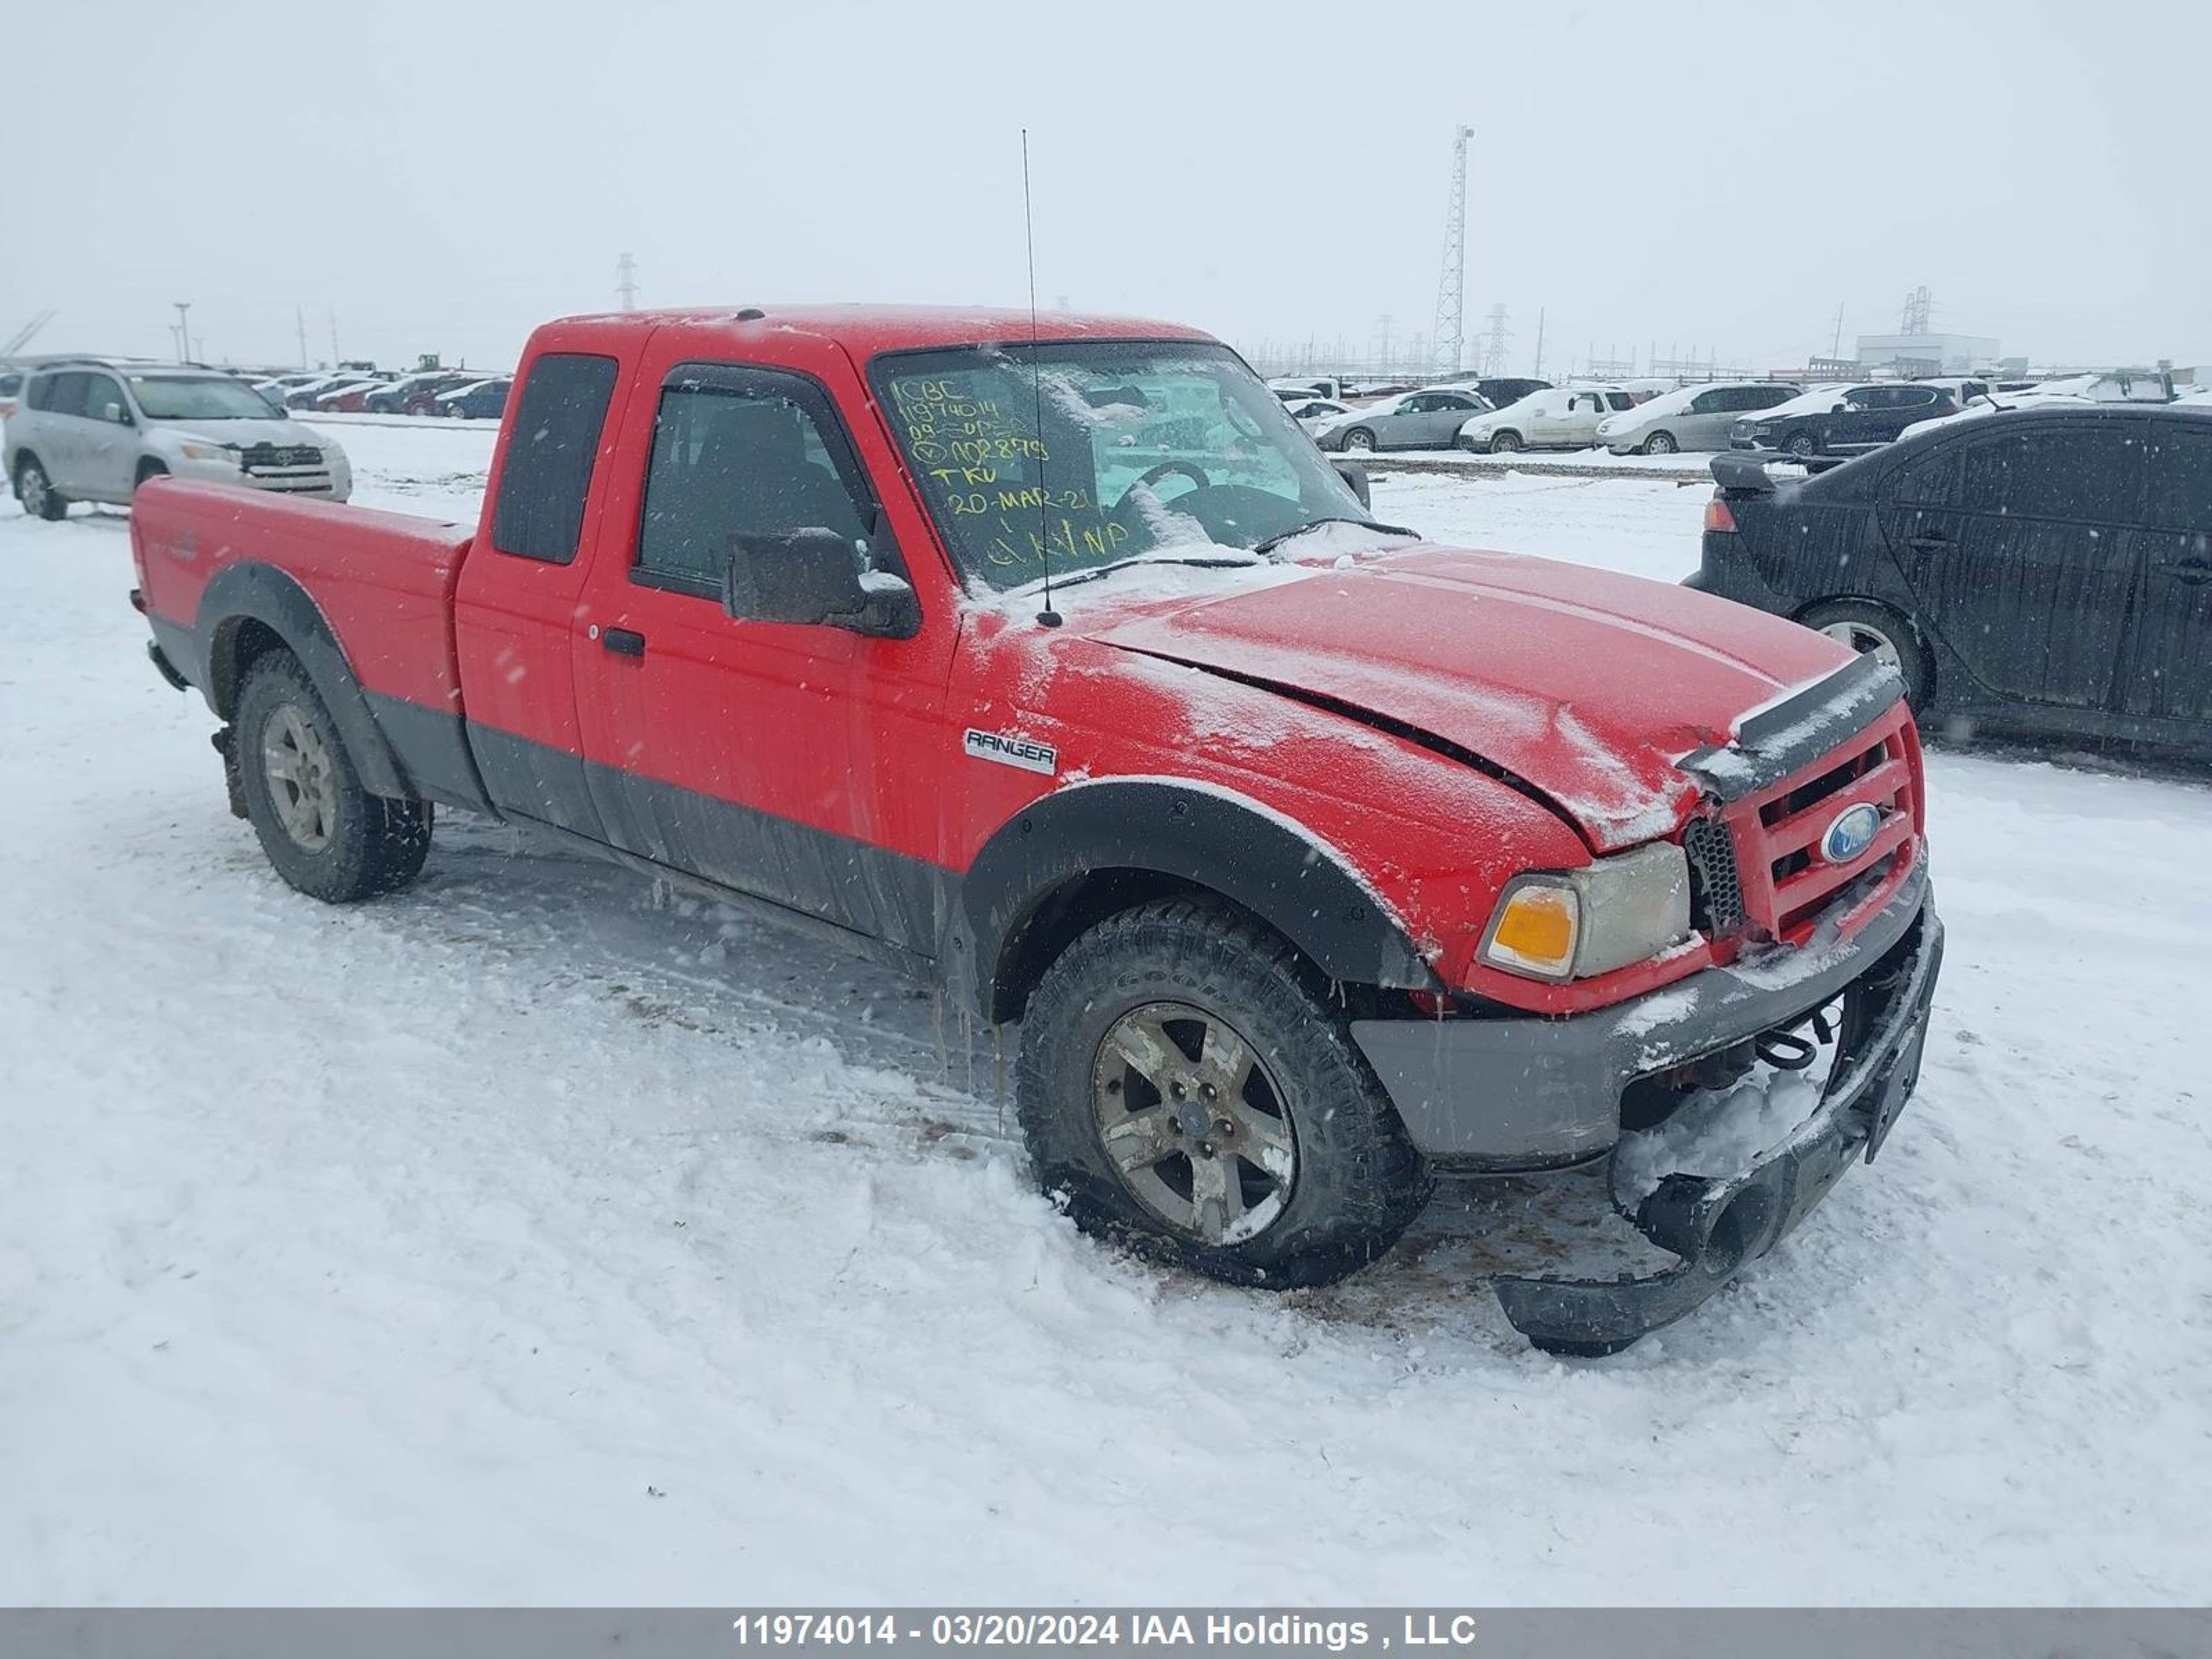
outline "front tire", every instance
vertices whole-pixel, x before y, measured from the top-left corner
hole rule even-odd
[[[55,489],[36,458],[26,456],[18,464],[15,483],[16,493],[27,514],[48,521],[58,521],[65,517],[70,502]]]
[[[1677,453],[1679,446],[1673,434],[1665,431],[1658,431],[1650,434],[1643,447],[1644,454],[1666,455]]]
[[[134,494],[137,488],[142,487],[151,478],[170,476],[170,469],[160,460],[149,459],[140,464],[134,483]]]
[[[1508,429],[1492,434],[1488,444],[1489,453],[1513,453],[1523,449],[1522,437],[1517,433]]]
[[[1820,454],[1821,447],[1820,438],[1809,432],[1800,432],[1790,438],[1784,446],[1785,452],[1791,456],[1801,460],[1810,459]]]
[[[1358,453],[1371,453],[1378,447],[1372,431],[1364,428],[1355,428],[1346,434],[1343,447],[1347,452]]]
[[[295,889],[326,902],[348,903],[396,890],[419,875],[430,844],[434,814],[428,803],[389,799],[365,789],[330,713],[297,659],[282,651],[264,655],[252,665],[239,701],[233,738],[248,817],[273,867]]]
[[[1838,600],[1816,605],[1805,611],[1797,620],[1862,654],[1873,656],[1897,668],[1905,685],[1908,705],[1917,715],[1927,703],[1933,679],[1926,653],[1908,623],[1886,606],[1861,600]]]
[[[1429,1172],[1323,985],[1291,945],[1248,918],[1212,902],[1175,899],[1112,916],[1075,940],[1042,977],[1024,1017],[1016,1098],[1036,1177],[1085,1231],[1234,1285],[1283,1290],[1334,1282],[1386,1253],[1429,1200]]]

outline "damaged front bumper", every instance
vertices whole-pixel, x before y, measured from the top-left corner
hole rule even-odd
[[[1904,933],[1845,993],[1837,1052],[1819,1106],[1802,1124],[1747,1168],[1722,1177],[1669,1172],[1646,1194],[1629,1191],[1618,1157],[1612,1175],[1613,1202],[1652,1243],[1681,1259],[1679,1266],[1650,1277],[1607,1282],[1507,1278],[1492,1285],[1509,1321],[1539,1349],[1591,1356],[1618,1352],[1650,1332],[1684,1316],[1790,1232],[1856,1158],[1871,1162],[1917,1084],[1930,1004],[1944,948],[1942,925],[1924,897]]]

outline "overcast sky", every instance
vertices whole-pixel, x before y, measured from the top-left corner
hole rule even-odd
[[[1833,337],[1894,330],[1907,289],[1929,286],[1939,330],[1990,336],[2039,361],[2212,362],[2212,221],[2202,172],[2212,125],[2212,5],[2195,0],[1825,5],[1233,3],[662,3],[661,0],[257,7],[13,0],[0,7],[6,210],[0,216],[0,343],[40,311],[58,313],[34,348],[167,355],[174,300],[189,300],[198,349],[211,360],[293,362],[300,306],[311,360],[343,353],[401,364],[422,351],[503,366],[541,318],[614,306],[617,257],[632,252],[644,305],[811,299],[1024,301],[1019,128],[1030,127],[1042,301],[1188,320],[1246,346],[1315,337],[1372,356],[1387,314],[1396,349],[1432,329],[1453,126],[1474,125],[1465,302],[1470,337],[1493,302],[1508,307],[1514,368],[1530,367],[1542,307],[1548,372],[1597,355],[1698,350],[1760,368],[1798,364]]]

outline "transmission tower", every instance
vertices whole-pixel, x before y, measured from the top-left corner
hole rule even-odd
[[[617,264],[617,293],[622,310],[628,312],[636,310],[636,289],[635,261],[631,253],[625,252],[620,255]]]
[[[1507,308],[1501,303],[1492,305],[1487,314],[1488,333],[1482,366],[1485,373],[1492,374],[1504,374],[1508,366],[1506,353],[1509,333],[1506,326]]]
[[[1902,313],[1900,332],[1908,335],[1924,335],[1929,331],[1932,308],[1930,291],[1923,283],[1907,295]]]
[[[22,349],[58,314],[56,311],[49,309],[40,313],[0,345],[0,357],[10,355]]]
[[[1460,370],[1462,349],[1467,144],[1474,133],[1472,126],[1462,125],[1455,128],[1451,184],[1448,203],[1433,339],[1433,364],[1439,375]]]

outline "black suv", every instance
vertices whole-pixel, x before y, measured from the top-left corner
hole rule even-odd
[[[1797,457],[1853,453],[1893,441],[1911,423],[1958,412],[1959,405],[1948,391],[1939,386],[1906,383],[1879,383],[1839,388],[1826,398],[1827,408],[1754,416],[1734,423],[1729,433],[1731,448],[1780,450]]]
[[[2212,411],[2123,405],[2009,410],[1943,425],[1796,482],[1775,483],[1760,459],[1729,453],[1711,463],[1719,487],[1707,507],[1701,567],[1687,585],[1802,622],[1899,666],[1915,710],[1955,730],[1978,725],[2072,738],[2113,739],[2212,755]]]

